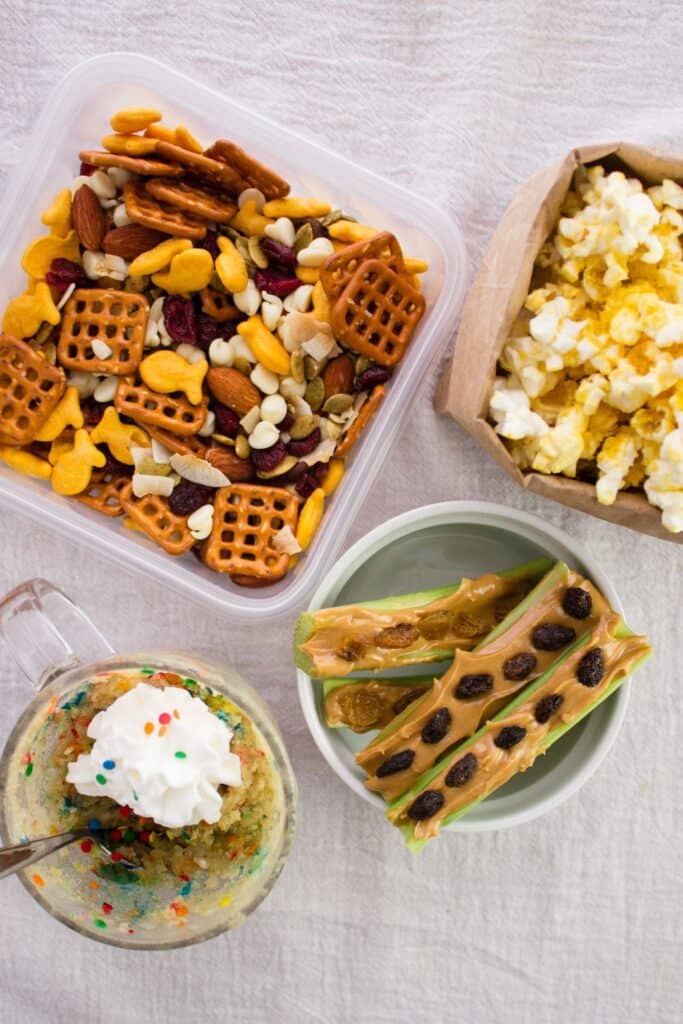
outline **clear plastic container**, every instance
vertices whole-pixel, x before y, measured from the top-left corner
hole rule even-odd
[[[395,232],[407,254],[427,260],[431,267],[422,280],[428,308],[377,415],[354,448],[342,483],[329,502],[316,539],[294,570],[275,586],[261,589],[237,588],[229,578],[208,570],[190,553],[179,558],[168,555],[141,534],[123,528],[120,520],[107,518],[77,502],[57,495],[46,483],[32,480],[0,464],[0,503],[13,508],[118,562],[145,572],[187,596],[242,617],[281,615],[300,606],[340,549],[348,528],[395,441],[417,387],[443,343],[452,335],[464,296],[467,271],[463,236],[453,221],[429,202],[237,104],[214,91],[143,55],[123,53],[97,57],[78,65],[60,82],[48,101],[6,187],[0,211],[0,306],[4,305],[26,285],[19,261],[24,247],[43,230],[39,216],[59,189],[70,183],[78,170],[78,150],[98,147],[114,110],[132,105],[159,107],[168,123],[182,123],[208,143],[219,137],[230,137],[291,181],[293,193],[320,196],[362,221]]]

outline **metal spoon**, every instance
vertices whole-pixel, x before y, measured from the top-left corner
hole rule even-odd
[[[0,878],[10,875],[38,861],[59,849],[78,840],[85,838],[91,838],[107,856],[111,859],[111,852],[92,830],[84,828],[50,836],[38,838],[9,847],[0,848]],[[136,870],[141,866],[129,860],[122,858],[115,863],[129,870]]]

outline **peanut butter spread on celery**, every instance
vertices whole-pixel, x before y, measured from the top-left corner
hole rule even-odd
[[[383,728],[411,703],[423,695],[425,687],[418,688],[413,684],[404,686],[384,683],[380,680],[364,679],[352,681],[337,687],[325,696],[324,703],[325,719],[329,727],[345,726],[357,733]]]

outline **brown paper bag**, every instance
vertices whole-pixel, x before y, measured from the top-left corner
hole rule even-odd
[[[643,492],[620,492],[614,505],[608,506],[598,503],[593,485],[564,477],[519,470],[505,446],[487,420],[488,406],[498,358],[528,292],[536,256],[557,223],[560,207],[578,165],[603,162],[608,170],[621,169],[634,174],[647,185],[659,183],[664,177],[683,179],[683,156],[670,156],[623,142],[574,148],[559,162],[541,170],[524,185],[511,202],[490,243],[477,276],[467,298],[452,360],[440,383],[436,400],[437,411],[449,413],[468,430],[517,482],[532,491],[598,517],[667,540],[683,543],[683,534],[671,534],[661,525],[660,510],[650,505]]]

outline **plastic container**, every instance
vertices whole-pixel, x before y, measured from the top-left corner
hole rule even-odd
[[[80,64],[61,81],[47,103],[7,185],[0,211],[0,302],[3,309],[9,299],[23,290],[25,279],[19,263],[23,248],[44,229],[39,217],[56,192],[70,183],[78,171],[78,150],[98,147],[114,110],[134,104],[161,108],[168,123],[182,123],[208,144],[217,137],[228,136],[284,175],[292,184],[292,192],[319,196],[361,220],[395,232],[407,254],[428,260],[431,269],[422,279],[428,309],[390,386],[382,407],[354,449],[345,478],[330,502],[317,537],[294,571],[273,587],[258,589],[237,588],[229,579],[207,569],[190,553],[177,559],[165,553],[151,541],[71,499],[61,498],[45,483],[24,477],[0,463],[0,501],[123,565],[136,568],[192,598],[244,617],[280,615],[299,606],[340,549],[348,528],[396,438],[419,383],[445,339],[451,336],[463,301],[466,282],[465,251],[461,232],[450,218],[427,201],[231,101],[215,91],[139,54],[122,53],[97,57]]]

